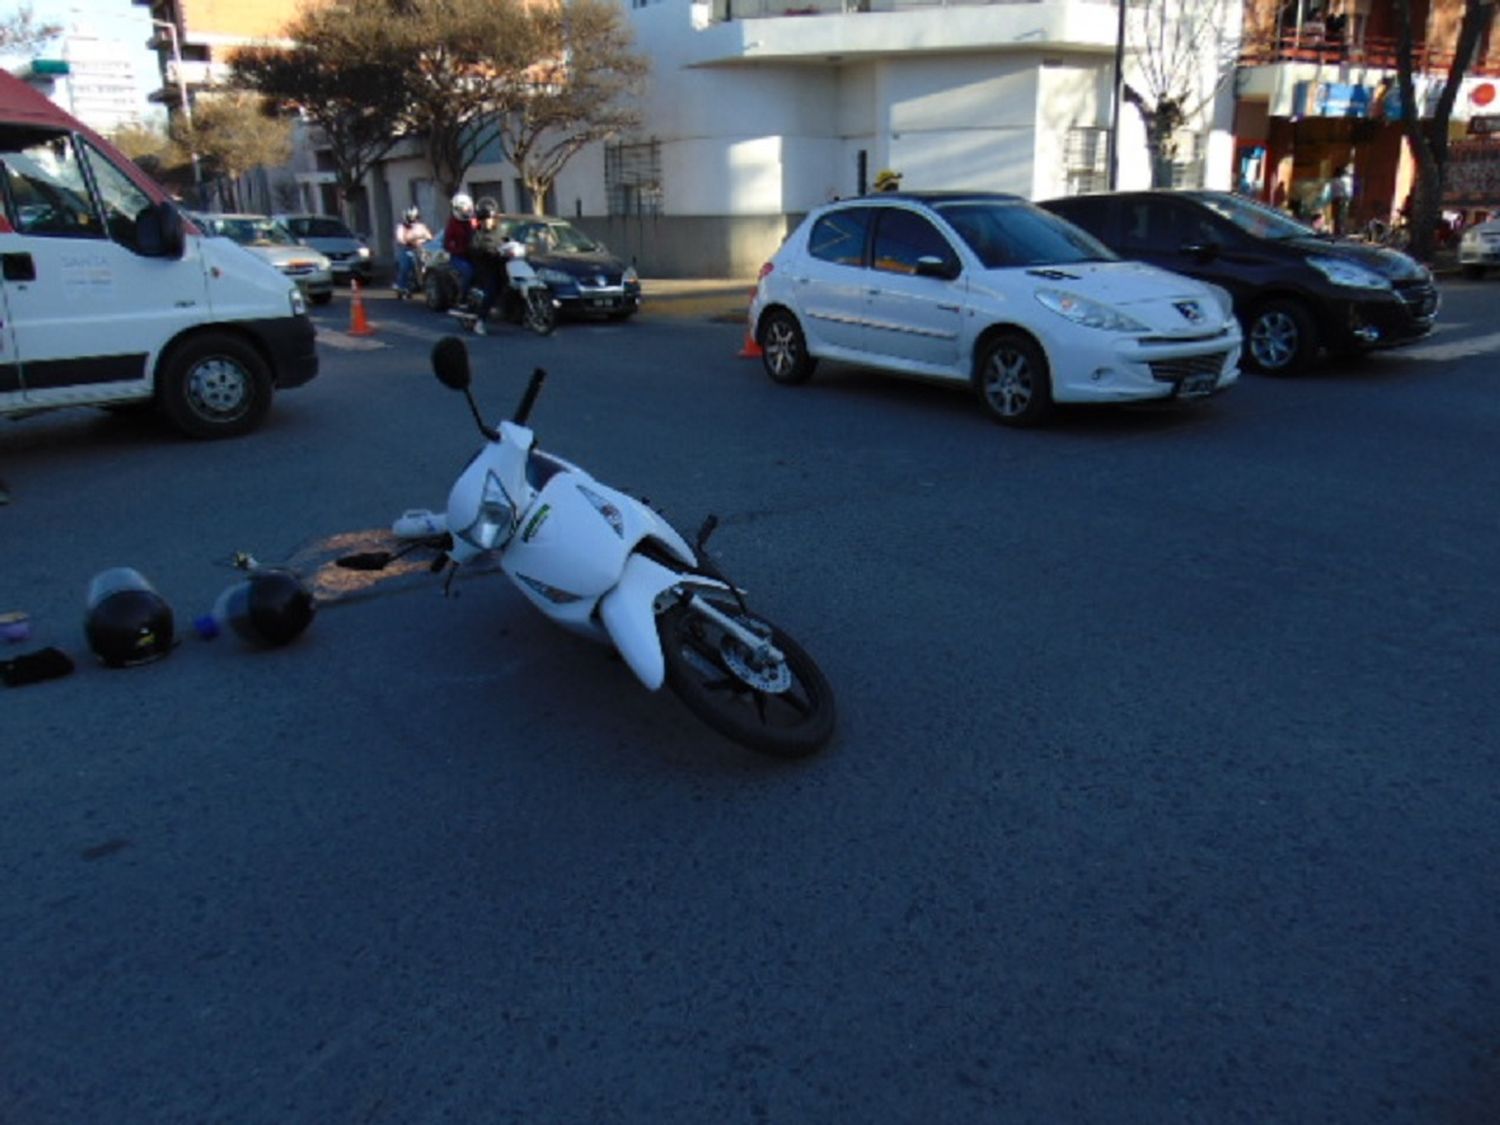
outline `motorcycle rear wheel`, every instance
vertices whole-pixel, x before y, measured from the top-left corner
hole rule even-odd
[[[706,596],[718,610],[771,641],[784,658],[773,666],[757,667],[743,644],[685,602],[669,608],[657,618],[666,661],[667,684],[697,717],[732,740],[758,752],[781,758],[806,758],[824,746],[833,734],[836,715],[832,688],[814,660],[785,631],[759,617],[746,617],[735,601],[727,595]]]
[[[524,322],[527,328],[539,335],[547,335],[556,329],[558,314],[549,291],[544,288],[536,288],[528,291],[525,297],[524,314]]]

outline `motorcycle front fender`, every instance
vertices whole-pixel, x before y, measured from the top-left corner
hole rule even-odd
[[[696,587],[728,589],[724,583],[695,574],[684,574],[638,554],[631,554],[618,584],[600,600],[599,615],[605,629],[623,660],[648,690],[654,691],[662,686],[665,676],[665,661],[656,624],[656,599],[663,592],[688,580]]]

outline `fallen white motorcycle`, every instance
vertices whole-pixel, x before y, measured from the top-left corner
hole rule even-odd
[[[666,683],[698,717],[729,738],[759,752],[784,757],[808,756],[828,742],[836,724],[832,688],[812,658],[785,632],[749,609],[743,596],[706,553],[705,545],[718,520],[710,516],[692,546],[648,505],[597,481],[579,466],[539,450],[527,421],[547,374],[537,367],[514,418],[493,428],[484,422],[472,394],[468,352],[461,338],[449,336],[433,347],[433,368],[441,383],[464,394],[476,423],[487,440],[451,488],[445,513],[407,511],[392,527],[397,535],[444,549],[434,568],[454,568],[491,553],[529,602],[559,625],[613,646],[636,677],[651,691]]]

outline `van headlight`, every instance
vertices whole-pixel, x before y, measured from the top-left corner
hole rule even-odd
[[[299,287],[293,285],[288,294],[292,316],[298,316],[305,315],[307,311],[306,301]]]
[[[1037,301],[1051,311],[1081,326],[1108,331],[1127,333],[1141,333],[1149,330],[1147,326],[1129,316],[1101,303],[1065,291],[1050,289],[1038,289],[1034,294]]]
[[[480,550],[491,550],[502,544],[509,536],[515,523],[515,509],[495,473],[487,473],[478,512],[472,524],[458,532],[461,537]]]
[[[1365,267],[1341,258],[1312,255],[1305,260],[1323,275],[1330,283],[1340,286],[1371,289],[1391,289],[1392,285],[1389,279]]]

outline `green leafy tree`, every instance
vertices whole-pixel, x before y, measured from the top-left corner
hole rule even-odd
[[[398,127],[407,104],[406,72],[411,57],[387,5],[340,5],[303,11],[283,32],[295,45],[283,48],[263,46],[242,49],[231,56],[235,84],[258,93],[283,110],[296,112],[317,127],[333,161],[339,194],[353,212],[363,194],[366,176],[372,167],[387,154],[399,138]]]
[[[1448,126],[1462,78],[1471,64],[1480,41],[1490,34],[1495,12],[1495,0],[1464,0],[1463,12],[1445,82],[1428,118],[1422,118],[1415,92],[1414,71],[1415,41],[1411,0],[1395,0],[1398,32],[1396,56],[1403,129],[1416,165],[1410,221],[1409,251],[1421,260],[1431,261],[1435,249],[1437,224],[1444,193],[1448,160]]]
[[[183,147],[198,154],[206,174],[218,178],[220,195],[231,210],[239,208],[238,179],[256,167],[283,165],[292,154],[292,123],[273,114],[262,97],[237,90],[202,98],[194,101],[191,126],[184,115],[174,118],[171,131],[173,139]]]

